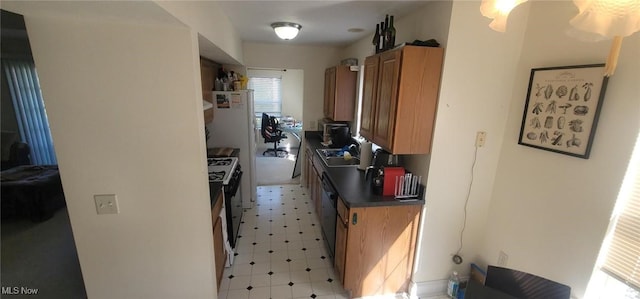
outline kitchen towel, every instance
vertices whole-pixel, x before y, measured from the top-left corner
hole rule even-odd
[[[357,169],[364,170],[371,164],[372,152],[372,143],[364,141],[360,146],[360,163]]]

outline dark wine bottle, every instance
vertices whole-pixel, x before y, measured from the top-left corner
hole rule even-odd
[[[393,26],[394,20],[394,16],[390,16],[390,20],[385,37],[387,41],[388,48],[386,49],[390,49],[395,47],[395,41],[396,31],[394,25]]]
[[[376,29],[373,37],[372,44],[374,45],[375,49],[375,53],[379,53],[380,34],[379,27],[380,27],[379,24],[376,24]]]
[[[387,37],[389,29],[389,15],[387,15],[386,14],[384,23],[385,25],[383,33],[383,41],[384,39],[383,47],[383,51],[385,51],[389,49],[389,41]]]
[[[383,22],[381,22],[380,26],[380,30],[378,48],[378,52],[383,52],[384,50],[384,33],[385,23]]]

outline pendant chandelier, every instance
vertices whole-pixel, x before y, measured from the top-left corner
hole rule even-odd
[[[640,0],[572,0],[579,10],[579,14],[570,20],[570,24],[579,32],[588,34],[593,36],[597,39],[613,39],[612,44],[605,68],[605,76],[610,76],[614,73],[623,38],[636,32],[640,31]],[[480,10],[483,16],[493,19],[489,27],[499,32],[504,32],[506,28],[506,24],[508,16],[512,9],[529,0],[482,0]]]

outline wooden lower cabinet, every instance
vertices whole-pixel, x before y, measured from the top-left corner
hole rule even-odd
[[[308,146],[305,153],[307,156],[305,164],[306,169],[305,174],[306,175],[305,182],[309,189],[309,195],[312,203],[314,207],[319,221],[320,221],[321,217],[322,209],[322,180],[323,166],[319,163],[323,163],[315,156],[315,150],[309,147]]]
[[[311,187],[310,186],[311,171],[312,165],[312,156],[310,150],[311,149],[307,146],[305,149],[304,169],[304,173],[303,186],[307,188]]]
[[[309,195],[312,203],[316,211],[318,219],[321,219],[321,212],[322,181],[321,183],[322,175],[322,165],[316,165],[316,163],[323,163],[315,158],[315,151],[308,147],[305,153],[307,156],[305,165],[306,169],[305,174],[306,174],[305,183],[309,189]]]
[[[337,273],[339,281],[344,285],[344,271],[346,254],[346,250],[348,231],[348,210],[345,206],[342,199],[339,197],[337,205],[337,217],[336,230],[335,253],[334,262],[335,272]]]
[[[226,262],[226,256],[224,247],[224,243],[222,229],[222,218],[219,216],[222,208],[223,198],[222,192],[221,191],[216,203],[212,209],[213,236],[214,244],[214,253],[216,272],[216,278],[218,290],[220,287],[225,264]]]
[[[338,219],[336,235],[336,249],[334,263],[339,277],[344,287],[350,294],[352,298],[408,292],[414,260],[416,242],[422,207],[421,205],[349,208],[348,210],[340,198],[338,206]]]

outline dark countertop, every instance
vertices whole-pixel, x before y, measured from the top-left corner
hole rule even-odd
[[[367,207],[384,206],[407,205],[425,205],[424,200],[403,201],[397,200],[392,196],[385,196],[374,194],[372,190],[370,179],[365,181],[364,171],[358,170],[357,166],[341,167],[327,167],[323,165],[324,172],[336,189],[339,195],[344,201],[347,207]],[[321,148],[325,148],[321,143],[321,132],[317,131],[305,131],[305,141],[307,145],[314,149],[316,155],[315,149]]]
[[[210,194],[211,205],[212,209],[213,207],[217,202],[218,197],[219,195],[222,191],[222,186],[223,186],[221,182],[209,182]]]
[[[238,157],[239,155],[240,149],[238,148],[217,147],[215,148],[208,148],[207,151],[207,157],[210,158],[231,157]]]

